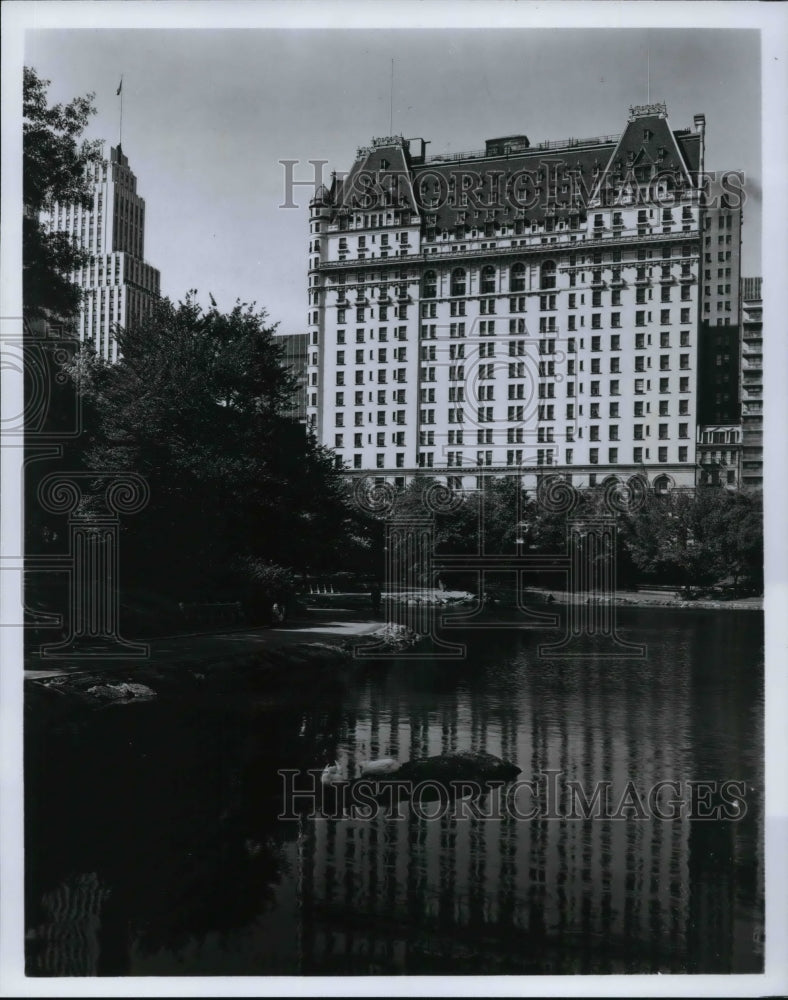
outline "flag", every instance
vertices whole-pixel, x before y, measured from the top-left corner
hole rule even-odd
[[[121,94],[122,86],[122,77],[116,92],[116,96],[120,95]]]

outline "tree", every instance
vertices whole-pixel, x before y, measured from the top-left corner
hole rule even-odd
[[[239,303],[226,315],[213,308],[205,314],[191,294],[181,303],[160,300],[151,316],[116,334],[122,359],[111,366],[85,349],[71,367],[71,374],[98,416],[98,426],[88,435],[86,461],[93,471],[135,471],[147,478],[152,496],[148,507],[129,523],[124,548],[124,577],[181,597],[215,589],[233,580],[233,567],[248,559],[299,567],[333,565],[344,543],[345,527],[352,518],[345,501],[344,486],[329,454],[311,441],[300,424],[284,414],[294,386],[263,310]]]
[[[732,576],[736,586],[740,576],[746,576],[757,587],[762,571],[762,521],[759,499],[748,494],[731,492],[717,487],[701,487],[693,491],[676,491],[665,496],[651,496],[644,508],[624,520],[623,539],[636,567],[645,575],[690,587],[713,584]]]
[[[26,321],[71,320],[78,313],[81,291],[67,276],[90,257],[68,234],[51,231],[44,217],[56,201],[89,204],[86,167],[100,156],[99,143],[81,141],[81,136],[94,110],[92,93],[64,105],[47,105],[48,81],[40,78],[32,67],[23,69],[23,314]],[[34,376],[25,380],[25,412],[36,415],[36,426],[29,418],[25,429],[29,460],[25,473],[25,544],[27,553],[51,552],[64,543],[64,518],[44,512],[36,497],[39,483],[54,468],[73,470],[82,468],[82,443],[73,437],[74,430],[90,416],[69,380],[62,383],[55,349],[64,346],[59,342],[33,337],[27,321],[25,325],[25,367]],[[54,580],[43,573],[30,574],[25,583],[27,600],[34,604]],[[61,440],[59,457],[35,451],[36,435]]]
[[[52,232],[40,216],[50,210],[56,201],[90,206],[90,191],[85,172],[88,165],[101,158],[100,142],[79,140],[94,112],[93,93],[75,99],[65,105],[47,105],[47,91],[50,82],[39,77],[33,68],[25,67],[23,83],[23,292],[24,314],[27,319],[42,319],[53,315],[59,318],[69,318],[79,310],[81,290],[67,278],[68,273],[85,263],[90,257],[75,240],[63,232]]]

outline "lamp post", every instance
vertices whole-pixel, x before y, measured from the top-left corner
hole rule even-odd
[[[529,522],[521,521],[516,524],[516,536],[515,540],[517,548],[517,555],[519,559],[523,554],[524,548],[531,548],[531,545],[529,544],[531,528]]]

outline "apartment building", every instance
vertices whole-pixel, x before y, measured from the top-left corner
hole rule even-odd
[[[117,326],[123,327],[149,313],[160,292],[160,272],[144,259],[145,218],[145,201],[137,192],[137,178],[130,168],[128,159],[119,146],[110,148],[110,159],[88,166],[88,173],[92,191],[92,204],[88,209],[79,204],[55,203],[48,220],[51,230],[65,232],[77,238],[81,246],[92,254],[89,263],[68,276],[82,289],[83,299],[76,326],[79,339],[93,344],[97,353],[109,361],[117,361],[119,349],[113,332]]]
[[[308,348],[308,337],[306,333],[289,334],[283,333],[274,333],[274,341],[282,347],[282,364],[296,380],[297,385],[289,415],[293,416],[301,424],[306,424],[306,386],[307,380],[306,367]]]
[[[559,474],[580,487],[641,473],[658,488],[696,484],[701,308],[705,281],[702,242],[711,200],[699,177],[704,170],[705,116],[696,115],[692,128],[672,129],[664,104],[632,107],[622,135],[532,144],[524,134],[489,140],[480,151],[426,157],[425,142],[390,135],[359,149],[349,174],[318,190],[310,205],[307,423],[348,472],[404,485],[415,475],[428,473],[459,489],[474,489],[487,472],[518,474],[529,487],[546,474]]]
[[[733,171],[726,173],[723,184],[719,178],[708,178],[707,204],[704,216],[702,249],[703,259],[703,301],[699,332],[698,445],[699,483],[706,485],[722,485],[734,490],[741,485],[742,433],[740,376],[741,332],[740,288],[741,282],[741,240],[743,175]]]
[[[741,300],[742,323],[741,399],[742,413],[742,486],[746,488],[761,489],[763,485],[763,334],[762,311],[762,279],[758,277],[743,278]]]

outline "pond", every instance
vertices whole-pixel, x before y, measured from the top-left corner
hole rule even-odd
[[[55,727],[26,723],[27,946],[29,975],[510,974],[621,972],[758,972],[763,964],[763,616],[758,613],[632,608],[618,614],[623,639],[646,645],[645,658],[603,659],[593,645],[574,659],[542,659],[536,651],[546,634],[506,629],[467,630],[465,658],[365,661],[349,676],[327,671],[325,682],[250,698],[231,694],[181,705],[171,700],[104,708]],[[280,819],[284,784],[279,769],[318,769],[335,760],[352,777],[363,759],[392,756],[402,760],[457,750],[482,750],[518,763],[524,781],[555,783],[552,807],[527,816],[508,806],[505,792],[491,793],[476,810],[452,808],[428,818],[408,807],[395,816]],[[600,786],[612,805],[586,816],[572,804],[579,788],[588,804]],[[671,819],[664,807],[669,797],[682,801]],[[648,798],[660,782],[664,795]]]

